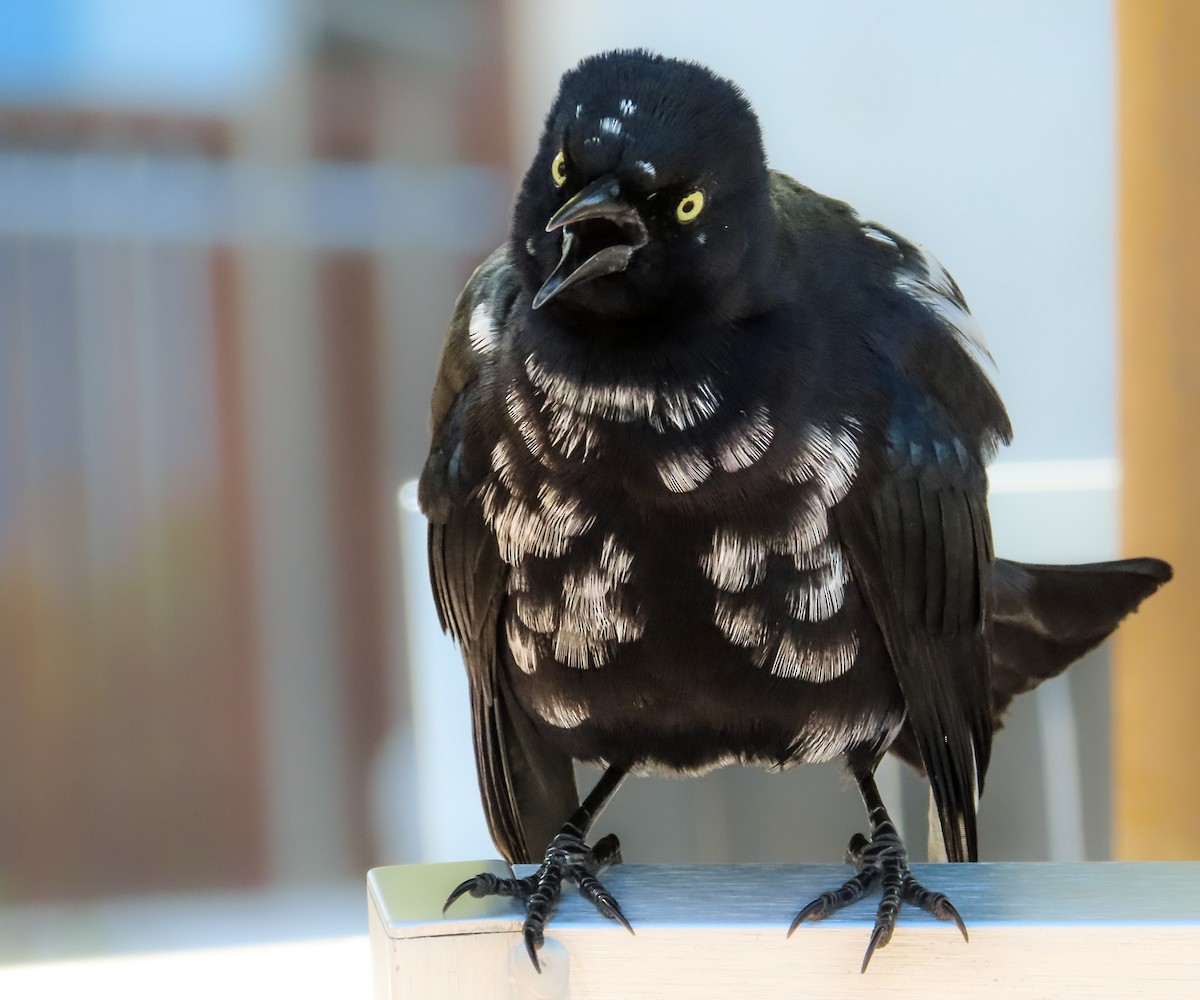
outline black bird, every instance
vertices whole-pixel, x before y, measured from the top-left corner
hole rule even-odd
[[[866,803],[871,833],[850,841],[859,874],[801,909],[793,925],[826,915],[880,885],[883,893],[863,966],[890,938],[901,902],[912,902],[966,930],[950,901],[916,883],[872,775],[890,750],[928,775],[949,860],[977,860],[976,809],[999,719],[1013,696],[1056,674],[1103,639],[1172,572],[1154,558],[1081,566],[1032,566],[993,558],[984,466],[1012,432],[1003,404],[979,365],[987,350],[960,290],[941,265],[912,242],[767,167],[756,115],[737,87],[701,66],[633,50],[593,56],[565,75],[516,201],[510,240],[479,267],[457,301],[433,396],[433,442],[419,489],[428,522],[431,574],[442,624],[460,644],[469,676],[478,774],[492,837],[508,861],[541,863],[534,877],[502,880],[482,874],[452,892],[517,896],[528,906],[524,937],[532,962],[565,880],[606,914],[630,926],[596,874],[620,855],[615,837],[584,843],[595,816],[628,773],[659,769],[693,773],[736,761],[777,768],[843,756]],[[602,764],[603,778],[580,805],[572,760]]]

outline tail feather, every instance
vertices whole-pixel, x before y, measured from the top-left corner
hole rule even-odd
[[[1126,616],[1173,576],[1168,563],[1150,557],[1099,563],[1063,566],[1027,564],[997,558],[992,565],[991,634],[990,638],[992,706],[996,729],[1015,696],[1033,689],[1043,681],[1056,676],[1108,637]],[[920,754],[906,725],[890,748],[892,752],[922,771]]]
[[[992,634],[991,638],[993,710],[998,720],[1014,697],[1057,675],[1108,637],[1128,614],[1172,577],[1171,566],[1158,559],[1144,558],[1072,566],[1032,565],[997,559],[993,565]]]

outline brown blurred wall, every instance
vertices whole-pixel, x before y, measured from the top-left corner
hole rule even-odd
[[[1129,555],[1158,555],[1173,562],[1176,578],[1117,633],[1114,679],[1114,853],[1117,858],[1135,860],[1200,858],[1200,763],[1194,740],[1200,721],[1200,642],[1196,631],[1200,594],[1200,228],[1200,5],[1190,0],[1121,0],[1117,7],[1119,93],[1120,441],[1123,476],[1123,545]]]

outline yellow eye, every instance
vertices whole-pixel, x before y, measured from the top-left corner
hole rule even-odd
[[[562,187],[565,183],[567,179],[566,168],[566,161],[564,152],[560,149],[555,156],[551,165],[551,172],[553,181],[556,187]]]
[[[679,222],[685,224],[690,223],[698,217],[704,206],[706,200],[702,191],[696,190],[685,196],[678,204],[675,211],[676,217]]]

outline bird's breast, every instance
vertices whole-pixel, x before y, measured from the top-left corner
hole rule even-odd
[[[856,424],[792,421],[766,404],[729,408],[717,380],[608,382],[569,377],[530,354],[499,394],[501,430],[489,456],[491,469],[479,492],[483,513],[509,571],[502,622],[517,694],[531,714],[572,743],[575,755],[614,759],[613,742],[642,747],[635,756],[676,767],[705,766],[682,749],[692,743],[741,757],[834,756],[856,738],[863,719],[839,716],[832,706],[852,703],[846,691],[868,680],[855,664],[879,657],[848,558],[831,527],[830,510],[849,492],[857,472]],[[726,734],[721,740],[688,741],[701,728]],[[865,698],[867,716],[878,698]]]

